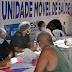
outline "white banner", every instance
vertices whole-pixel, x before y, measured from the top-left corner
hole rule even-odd
[[[0,10],[1,8],[0,13],[0,27],[4,27],[7,31],[11,38],[7,38],[10,40],[16,31],[17,31],[18,27],[19,24],[24,21],[29,21],[31,25],[31,30],[32,28],[31,33],[31,40],[34,40],[34,34],[37,29],[37,21],[42,20],[46,23],[46,25],[52,20],[57,19],[61,22],[62,26],[63,24],[66,20],[67,17],[69,13],[70,7],[70,1],[68,0],[0,0],[0,8],[1,6]]]

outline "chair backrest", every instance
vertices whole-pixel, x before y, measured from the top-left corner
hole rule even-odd
[[[57,38],[61,37],[65,36],[63,31],[58,29],[53,30],[52,32],[56,39],[59,39]]]

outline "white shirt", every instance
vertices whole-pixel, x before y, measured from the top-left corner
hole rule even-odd
[[[47,32],[51,35],[52,39],[55,39],[56,41],[56,39],[51,32],[51,30],[47,28],[46,31]],[[37,39],[37,36],[43,31],[38,30],[35,34],[35,39]]]

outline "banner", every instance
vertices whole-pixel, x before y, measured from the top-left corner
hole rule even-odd
[[[1,22],[0,27],[4,27],[7,31],[8,32],[8,36],[9,36],[11,37],[7,38],[7,40],[11,40],[11,39],[14,34],[18,29],[18,25],[22,22],[24,21],[28,21],[30,22],[31,30],[30,37],[32,42],[34,40],[34,36],[36,32],[38,29],[37,25],[37,21],[43,20],[46,24],[46,25],[52,20],[57,19],[61,22],[62,26],[63,24],[66,20],[67,16],[69,15],[70,7],[70,1],[68,0],[0,0],[0,8],[1,6],[0,10],[1,8],[0,13],[0,15],[1,19],[0,17]]]

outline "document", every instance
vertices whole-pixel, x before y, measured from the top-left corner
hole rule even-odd
[[[17,63],[19,64],[10,64],[10,69],[14,69],[25,68],[29,68],[34,66],[31,64],[21,63]]]
[[[54,42],[54,44],[64,44],[64,40],[56,40],[58,41]]]

